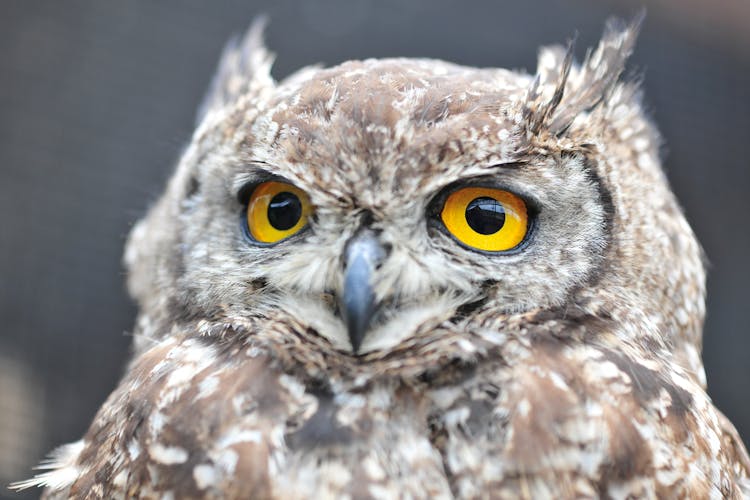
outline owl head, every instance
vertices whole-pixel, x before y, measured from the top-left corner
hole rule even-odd
[[[428,59],[384,59],[347,62],[331,68],[305,68],[277,83],[270,75],[272,57],[261,42],[262,23],[228,45],[199,115],[196,129],[163,196],[131,233],[126,253],[130,291],[140,305],[136,350],[155,339],[191,328],[198,336],[250,335],[252,342],[284,359],[313,366],[336,361],[359,369],[436,366],[441,362],[476,359],[497,346],[520,341],[543,325],[545,333],[574,342],[617,342],[654,351],[669,349],[700,379],[700,340],[703,312],[704,274],[698,245],[671,192],[660,167],[657,133],[642,111],[637,83],[620,78],[627,58],[633,50],[639,19],[630,24],[610,21],[599,44],[580,65],[573,62],[571,47],[543,47],[535,75],[502,69],[479,69]]]

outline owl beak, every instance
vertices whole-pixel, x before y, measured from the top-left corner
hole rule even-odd
[[[385,249],[372,230],[365,229],[358,232],[346,245],[345,255],[344,291],[340,306],[354,353],[358,351],[369,327],[370,322],[378,307],[375,296],[372,283],[372,277],[386,255]]]

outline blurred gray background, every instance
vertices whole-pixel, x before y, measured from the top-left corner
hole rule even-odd
[[[273,74],[281,78],[300,66],[315,63],[333,64],[352,58],[395,56],[437,57],[469,65],[534,69],[538,45],[567,41],[577,31],[578,58],[599,39],[605,19],[612,14],[632,16],[642,3],[612,0],[528,1],[523,2],[434,0],[224,1],[130,1],[126,2],[1,0],[0,9],[0,484],[29,476],[29,467],[53,447],[79,438],[123,371],[135,311],[124,290],[121,252],[127,231],[159,194],[191,129],[194,111],[208,83],[225,39],[245,28],[256,14],[264,12],[271,16],[266,42],[278,56]],[[746,441],[750,440],[748,289],[750,277],[750,1],[662,0],[648,3],[648,16],[630,67],[645,74],[646,103],[665,138],[665,168],[710,261],[708,305],[704,353],[711,397],[737,426]],[[16,496],[0,488],[0,497],[37,497],[38,491]]]

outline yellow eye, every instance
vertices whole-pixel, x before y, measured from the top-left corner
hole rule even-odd
[[[260,243],[274,243],[289,237],[298,232],[306,226],[311,209],[311,205],[308,197],[302,190],[288,183],[276,181],[268,181],[260,184],[254,189],[250,197],[247,208],[247,226],[253,238]]]
[[[466,245],[483,251],[496,252],[513,249],[523,241],[528,229],[528,215],[526,205],[522,199],[514,194],[504,190],[482,187],[465,187],[455,191],[448,196],[441,211],[441,218],[445,226],[453,236]]]

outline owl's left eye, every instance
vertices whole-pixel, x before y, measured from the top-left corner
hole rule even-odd
[[[276,243],[297,233],[307,225],[308,217],[311,212],[311,206],[308,196],[300,189],[286,182],[274,181],[268,181],[260,184],[254,188],[248,202],[246,216],[248,230],[256,241],[262,243]]]
[[[454,191],[448,195],[441,210],[440,217],[446,229],[461,243],[474,249],[489,252],[501,252],[511,250],[519,246],[524,240],[528,232],[529,220],[526,203],[518,196],[508,191],[485,187],[464,187]]]

